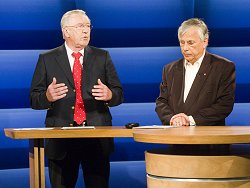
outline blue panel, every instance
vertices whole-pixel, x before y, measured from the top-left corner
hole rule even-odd
[[[38,49],[50,49],[60,45],[63,43],[62,33],[61,30],[35,30],[37,31],[31,30],[20,30],[16,29],[18,30],[0,30],[0,42],[1,40],[0,46],[0,50],[15,50],[26,49],[24,50],[31,49],[31,50]]]
[[[162,70],[164,65],[182,57],[179,47],[145,47],[143,48],[107,48],[111,55],[124,89],[125,101],[126,103],[143,102],[154,102],[159,94],[159,85],[161,81]],[[29,107],[29,90],[33,73],[39,54],[45,50],[0,50],[0,68],[1,72],[0,81],[0,108],[18,108]],[[250,94],[250,68],[247,61],[250,59],[250,47],[209,47],[207,51],[220,55],[233,61],[236,65],[237,82],[236,93],[236,102],[250,102],[249,92]]]
[[[38,54],[45,50],[0,50],[0,68],[1,72],[0,81],[0,108],[18,108],[29,107],[29,90],[31,83],[31,81],[36,64],[37,62]]]
[[[67,11],[75,8],[75,2],[71,0],[32,0],[21,0],[23,1],[15,0],[10,0],[6,1],[0,0],[0,24],[0,30],[52,30],[60,28],[60,20],[62,15]]]
[[[32,76],[37,62],[38,56],[38,54],[45,50],[0,50],[0,68],[1,72],[0,83],[0,89],[6,89],[25,88],[30,87]]]
[[[219,28],[214,28],[214,29],[210,27],[210,38],[209,40],[210,46],[217,47],[221,47],[244,46],[250,46],[250,37],[249,32],[250,34],[250,28],[227,28],[223,29]]]
[[[10,0],[6,1],[0,0],[0,24],[0,42],[0,49],[38,49],[53,48],[58,45],[62,43],[62,39],[60,25],[61,16],[68,10],[75,9],[75,2],[71,0],[31,0],[22,0],[21,2],[18,0]]]
[[[77,7],[86,10],[87,13],[92,21],[93,25],[98,28],[157,28],[176,27],[185,19],[193,16],[194,0],[153,0],[155,1],[147,0],[108,0],[76,0]]]
[[[125,98],[125,102],[151,102],[155,100],[159,93],[159,85],[161,78],[162,69],[165,64],[181,57],[179,47],[167,47],[163,48],[110,48],[109,50],[119,75],[124,88]],[[0,53],[0,65],[2,72],[0,79],[0,108],[18,108],[29,107],[29,90],[33,73],[39,54],[45,50],[2,50]]]
[[[250,118],[249,114],[250,112],[250,103],[243,103],[239,104],[235,103],[234,106],[232,113],[226,118],[226,125],[238,125],[243,126],[241,125],[248,126],[249,126]]]
[[[120,77],[123,83],[131,83],[135,84],[140,83],[158,83],[161,79],[161,74],[163,65],[181,57],[182,57],[180,52],[179,47],[164,47],[148,48],[107,48],[111,55]],[[37,61],[39,54],[46,50],[0,50],[0,66],[1,70],[0,85],[0,89],[5,89],[26,88],[30,86],[32,77]]]
[[[195,17],[199,17],[204,19],[207,24],[211,34],[210,41],[210,46],[250,46],[250,21],[249,23],[250,17],[250,0],[239,0],[241,1],[235,0],[196,0],[195,3],[195,14],[194,12]]]
[[[239,1],[235,0],[228,1],[224,0],[219,1],[215,0],[157,0],[153,1],[149,0],[118,0],[120,1],[112,0],[53,0],[55,1],[46,0],[42,1],[38,0],[23,0],[20,7],[19,0],[10,0],[8,1],[0,1],[0,38],[0,50],[11,49],[51,49],[63,43],[60,27],[60,21],[61,17],[66,11],[77,8],[86,10],[92,20],[94,27],[92,34],[91,44],[100,47],[153,47],[178,46],[177,34],[177,30],[182,21],[192,17],[199,17],[204,18],[211,32],[210,42],[210,46],[250,46],[250,22],[248,21],[250,17],[250,2],[246,0]]]
[[[95,46],[102,47],[145,47],[174,46],[178,45],[177,33],[177,29],[170,28],[170,29],[163,28],[157,29],[100,29],[94,28],[92,31],[90,44]],[[61,30],[52,30],[44,31],[46,30],[29,31],[17,30],[13,31],[5,30],[0,30],[0,50],[4,50],[9,49],[9,50],[24,49],[32,49],[30,50],[39,49],[49,49],[54,48],[60,45],[64,42],[62,36]]]
[[[111,113],[113,118],[112,121],[114,126],[122,126],[129,122],[137,122],[141,125],[157,125],[161,124],[160,120],[157,115],[155,111],[156,104],[153,102],[151,103],[124,103],[118,106],[110,108]]]
[[[250,1],[248,0],[196,0],[195,15],[197,17],[205,18],[204,19],[210,28],[250,28]]]
[[[0,119],[1,123],[0,130],[0,149],[15,148],[17,145],[22,148],[27,148],[28,146],[28,140],[25,139],[21,140],[16,140],[10,139],[4,136],[4,128],[19,128],[24,127],[22,128],[40,127],[44,127],[44,124],[46,112],[45,110],[33,110],[29,108],[26,109],[24,108],[20,109],[0,109]]]
[[[29,90],[34,69],[37,62],[38,56],[43,50],[9,50],[11,51],[5,50],[0,50],[0,74],[1,72],[0,81],[0,108],[18,108],[29,107]]]
[[[135,1],[129,0],[116,1],[112,0],[103,1],[99,0],[77,0],[77,8],[82,8],[87,11],[93,22],[94,28],[92,36],[91,44],[101,47],[129,47],[133,46],[137,47],[150,46],[164,46],[168,45],[173,46],[178,45],[176,34],[176,27],[185,19],[193,16],[193,10],[194,0],[170,0],[172,1],[158,0],[154,1],[144,0]],[[75,2],[70,0],[63,1],[59,0],[51,1],[47,0],[43,1],[36,0],[32,1],[26,0],[22,1],[22,6],[15,0],[4,2],[0,2],[0,22],[5,24],[0,25],[0,49],[47,49],[55,47],[59,45],[63,42],[60,29],[60,19],[64,12],[75,8]],[[5,7],[12,7],[12,9],[8,9]]]
[[[237,84],[250,84],[250,67],[249,63],[250,55],[250,47],[219,47],[217,48],[208,48],[208,51],[212,52],[210,53],[215,53],[228,59],[229,59],[235,63],[236,67],[236,74]]]
[[[182,57],[179,47],[160,47],[150,48],[144,47],[146,48],[112,48],[108,49],[110,53],[118,71],[122,83],[134,83],[132,84],[141,83],[148,83],[146,84],[155,83],[159,83],[161,80],[161,75],[163,67],[165,64]]]

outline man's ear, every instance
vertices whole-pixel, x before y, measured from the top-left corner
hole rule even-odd
[[[68,38],[69,36],[69,34],[68,29],[64,28],[62,30],[63,36],[64,34],[64,37]]]
[[[204,46],[203,44],[204,50],[208,45],[208,38],[206,37],[204,41]]]

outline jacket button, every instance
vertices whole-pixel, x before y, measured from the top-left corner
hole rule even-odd
[[[72,122],[71,124],[69,124],[70,127],[74,127],[73,126]]]
[[[73,106],[70,108],[75,109],[75,107]]]
[[[75,88],[73,91],[74,92],[76,92]]]

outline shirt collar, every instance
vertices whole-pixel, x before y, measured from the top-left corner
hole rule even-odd
[[[65,41],[65,46],[67,53],[68,57],[71,57],[73,52],[74,52],[74,51],[70,49],[70,48]],[[82,55],[83,57],[84,53],[84,47],[83,49],[79,51]]]
[[[195,64],[199,66],[200,66],[204,58],[205,54],[206,51],[204,50],[203,54],[194,64],[195,66]],[[184,66],[186,69],[187,64],[189,64],[189,63],[185,58],[184,62]]]

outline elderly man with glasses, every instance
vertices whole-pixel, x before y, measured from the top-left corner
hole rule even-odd
[[[64,14],[61,20],[61,26],[63,37],[66,43],[56,48],[40,54],[32,81],[30,95],[31,107],[34,109],[47,109],[47,113],[45,121],[46,127],[62,127],[87,126],[91,125],[96,126],[112,126],[109,108],[123,103],[123,90],[115,68],[108,51],[89,46],[91,27],[91,21],[84,11],[80,10],[73,10]],[[109,176],[110,170],[109,157],[114,148],[113,138],[80,138],[78,139],[47,139],[45,145],[45,153],[48,158],[49,175],[52,188],[71,188],[75,187],[77,181],[80,164],[82,168],[86,188],[107,188],[109,183]]]

